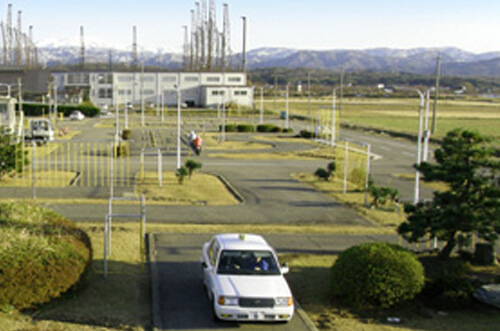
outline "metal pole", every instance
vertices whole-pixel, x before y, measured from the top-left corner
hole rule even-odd
[[[179,84],[177,87],[177,169],[181,169],[181,95],[180,82],[180,78],[179,80]]]
[[[158,148],[158,174],[159,186],[162,187],[163,187],[162,178],[162,155],[161,150],[162,149]]]
[[[35,141],[32,141],[32,199],[35,200],[36,200],[36,145]]]
[[[260,99],[260,124],[263,124],[264,122],[264,104],[263,97],[264,93],[263,92],[264,88],[262,87],[259,89],[261,90]]]
[[[369,184],[370,175],[371,165],[371,144],[368,144],[367,147],[367,154],[366,169],[365,186],[364,203],[366,207],[368,206],[368,202]]]
[[[162,92],[161,97],[161,120],[163,124],[165,121],[165,108],[164,99],[164,95]]]
[[[348,164],[349,145],[348,141],[345,141],[345,155],[344,174],[344,180],[343,193],[346,194],[347,190],[347,182]]]
[[[334,88],[333,91],[332,113],[331,126],[331,145],[332,147],[335,146],[336,142],[336,116],[335,118],[336,112],[336,92],[337,88]]]
[[[144,61],[142,61],[141,64],[141,126],[143,127],[145,126],[144,109]]]
[[[222,141],[224,141],[225,143],[226,137],[225,133],[226,127],[225,129],[226,124],[226,120],[225,115],[226,117],[225,104],[225,92],[224,90],[223,96],[222,113]]]
[[[289,83],[287,83],[286,88],[286,112],[285,125],[285,129],[289,129]]]
[[[434,133],[436,132],[437,118],[437,108],[439,93],[440,80],[441,62],[441,57],[442,56],[438,55],[437,62],[436,82],[435,89],[435,95],[433,111],[432,127],[431,132]]]
[[[428,158],[428,148],[431,132],[429,129],[429,122],[430,102],[430,89],[426,91],[426,100],[425,121],[424,142],[424,147],[422,161],[426,162]]]
[[[128,121],[128,103],[127,90],[125,90],[125,97],[124,104],[125,110],[124,108],[125,116],[125,129],[127,129],[129,128]]]
[[[107,259],[108,255],[107,248],[107,241],[108,235],[107,237],[108,231],[108,216],[105,216],[104,223],[104,234],[103,257],[103,274],[104,278],[107,278]]]
[[[115,107],[115,127],[116,125],[115,132],[115,142],[117,143],[119,140],[119,112],[118,99],[116,96],[116,100],[114,97]],[[115,95],[117,95],[117,88],[115,88]]]
[[[418,137],[417,148],[416,165],[420,165],[421,161],[422,143],[423,120],[424,98],[424,94],[420,90],[416,90],[419,94],[420,98],[419,117],[419,128]],[[416,170],[415,175],[414,201],[415,206],[419,201],[419,190],[420,174],[419,170]]]

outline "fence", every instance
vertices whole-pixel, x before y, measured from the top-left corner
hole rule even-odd
[[[336,165],[335,176],[338,180],[343,180],[344,184],[344,194],[348,189],[365,190],[369,173],[371,152],[369,145],[346,141],[338,141],[335,147],[335,161]]]
[[[33,143],[26,146],[19,144],[16,153],[16,161],[17,174],[8,181],[4,186],[21,187],[61,188],[71,186],[94,187],[106,187],[111,184],[110,180],[112,177],[114,185],[128,187],[132,185],[132,177],[130,163],[130,148],[127,142],[118,143],[107,141],[72,141],[54,141],[42,144]]]

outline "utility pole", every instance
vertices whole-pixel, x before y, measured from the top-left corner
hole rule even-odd
[[[339,117],[342,112],[342,108],[343,94],[343,89],[344,71],[344,67],[341,67],[340,78],[340,85],[339,102]]]
[[[242,58],[242,71],[245,72],[246,72],[246,34],[247,18],[244,16],[242,16],[243,24],[243,39]]]
[[[436,75],[435,96],[433,110],[433,114],[431,132],[433,135],[436,131],[437,117],[437,107],[439,94],[440,78],[441,62],[441,58],[440,54],[438,54],[437,61]]]
[[[81,45],[80,54],[80,63],[81,69],[84,69],[85,65],[85,48],[84,31],[84,27],[82,26],[80,26],[80,41]]]

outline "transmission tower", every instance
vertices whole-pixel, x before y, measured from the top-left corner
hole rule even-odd
[[[17,28],[15,31],[16,42],[15,49],[15,65],[19,67],[21,66],[22,60],[22,11],[18,11],[17,14]]]
[[[8,4],[7,23],[7,65],[12,65],[12,60],[13,42],[13,38],[12,17],[12,4]]]
[[[138,56],[137,37],[137,28],[134,24],[133,29],[133,35],[132,54],[132,66],[133,68],[137,68],[138,64]]]
[[[7,66],[8,62],[7,53],[8,53],[7,48],[7,40],[5,24],[2,21],[0,24],[2,35],[3,54],[3,59],[2,64],[5,66]]]
[[[202,0],[201,12],[199,24],[200,24],[200,28],[201,50],[201,57],[200,62],[201,64],[200,68],[201,72],[206,66],[206,56],[207,34],[207,7],[206,0]]]
[[[216,20],[216,15],[215,2],[214,0],[210,0],[209,10],[208,25],[208,29],[207,44],[208,48],[207,53],[207,65],[206,67],[208,71],[211,71],[213,66],[214,46],[215,46],[214,37],[216,28],[215,24]]]
[[[84,27],[82,26],[80,26],[80,65],[82,69],[85,67],[85,46],[84,31]]]
[[[223,56],[222,63],[223,68],[232,68],[232,54],[230,38],[230,26],[229,7],[227,3],[224,6],[223,30],[223,39],[222,58]]]
[[[196,58],[196,54],[195,56],[196,48],[195,44],[196,42],[196,31],[195,16],[195,12],[192,8],[191,13],[191,32],[190,53],[190,59],[189,70],[193,72],[195,64]]]

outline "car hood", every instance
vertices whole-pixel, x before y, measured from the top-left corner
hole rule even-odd
[[[283,276],[279,275],[255,276],[257,275],[218,275],[218,285],[221,294],[229,296],[248,297],[286,297],[291,296],[291,292],[287,283]]]

